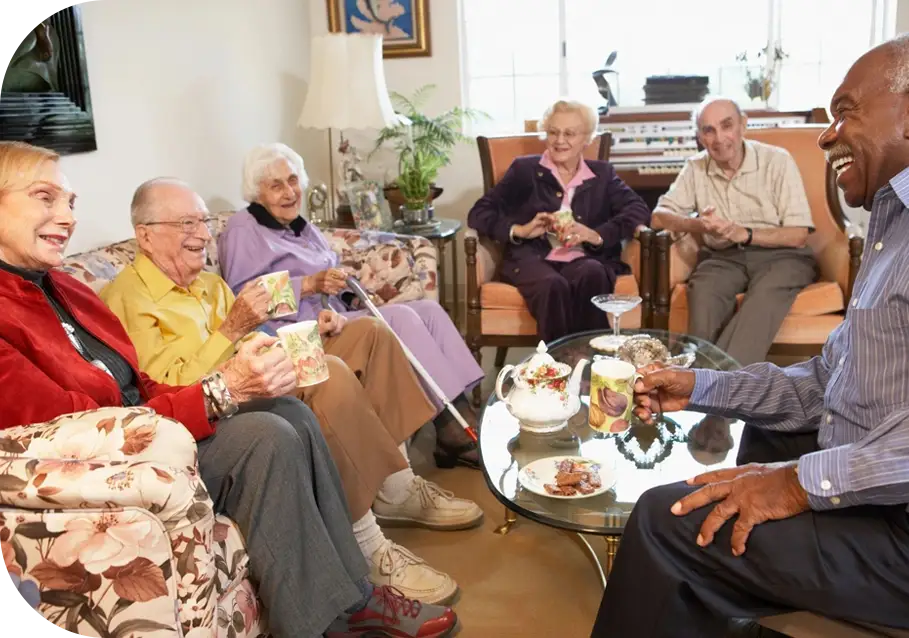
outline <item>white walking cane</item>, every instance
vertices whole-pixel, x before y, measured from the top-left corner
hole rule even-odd
[[[391,328],[387,321],[370,299],[368,294],[355,277],[349,276],[346,281],[347,285],[356,295],[373,316],[382,322],[395,336],[409,361],[432,391],[465,430],[473,441],[477,442],[477,435],[460,413],[447,398],[442,390],[433,379],[419,361]],[[322,307],[329,309],[327,295],[322,294]]]

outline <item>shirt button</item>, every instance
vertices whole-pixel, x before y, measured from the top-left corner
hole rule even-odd
[[[839,366],[841,367],[844,365],[846,358],[845,356],[841,356],[839,360]]]
[[[830,500],[831,504],[835,505],[835,506],[840,504],[841,500],[839,497],[834,496],[830,498]]]
[[[830,481],[826,479],[822,481],[820,485],[823,490],[827,490],[831,489],[832,485]]]
[[[851,303],[852,306],[855,307],[858,305],[858,299],[854,297]]]
[[[877,251],[878,251],[882,250],[883,246],[882,242],[878,242],[874,245],[874,249]]]
[[[833,419],[832,415],[828,414],[826,418],[826,420],[827,424],[831,424]]]
[[[562,197],[563,195],[564,194],[560,191],[556,193],[557,198],[558,197]]]

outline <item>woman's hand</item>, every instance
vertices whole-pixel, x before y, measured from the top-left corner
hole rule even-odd
[[[317,319],[320,336],[330,335],[328,336],[336,336],[340,334],[343,327],[346,323],[347,319],[338,313],[332,310],[321,310]]]
[[[542,236],[545,232],[551,228],[553,221],[552,213],[542,212],[538,212],[532,220],[526,224],[518,224],[513,227],[513,236],[523,239],[533,239]]]
[[[347,285],[346,281],[347,275],[343,270],[335,268],[332,268],[319,272],[313,275],[304,277],[301,286],[301,297],[307,296],[317,293],[324,293],[330,295],[335,295],[344,289]]]
[[[567,247],[573,247],[582,243],[586,243],[596,247],[602,246],[603,241],[602,237],[595,231],[580,222],[575,221],[568,225],[562,232],[559,237],[560,241]]]
[[[296,389],[297,381],[293,364],[280,345],[279,340],[260,332],[241,345],[236,355],[224,363],[219,369],[223,375],[224,381],[232,397],[237,403],[241,404],[257,398],[273,398],[290,394]]]

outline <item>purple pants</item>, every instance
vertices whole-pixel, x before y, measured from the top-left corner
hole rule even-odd
[[[396,334],[419,361],[450,401],[469,390],[484,377],[484,373],[471,354],[459,332],[445,311],[436,301],[418,300],[396,304],[379,307],[380,312]],[[443,404],[424,382],[424,388],[439,412],[443,409]],[[369,315],[368,311],[342,313],[350,319]]]
[[[590,301],[593,296],[613,293],[617,276],[615,271],[598,259],[583,257],[567,263],[549,262],[538,255],[510,263],[503,267],[502,276],[504,281],[517,287],[538,325],[538,333],[544,341],[549,342],[567,335],[588,330],[607,329],[609,325],[607,315],[595,307]]]

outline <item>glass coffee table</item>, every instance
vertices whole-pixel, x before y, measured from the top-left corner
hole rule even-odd
[[[590,368],[588,364],[581,383],[581,410],[568,421],[568,427],[553,434],[536,434],[520,430],[518,420],[509,413],[505,404],[492,395],[482,414],[479,442],[483,473],[489,489],[506,508],[505,522],[495,532],[506,535],[520,515],[542,524],[577,533],[595,560],[604,584],[619,544],[624,527],[639,496],[652,487],[684,480],[708,470],[734,466],[743,423],[690,411],[666,413],[654,427],[634,419],[629,430],[619,434],[600,433],[588,427]],[[603,494],[583,499],[567,500],[538,495],[523,488],[517,479],[521,468],[536,460],[556,456],[581,456],[595,460],[616,476],[615,486]],[[717,370],[734,370],[740,367],[737,362],[713,344],[694,337],[657,330],[633,330],[624,334],[646,334],[661,340],[673,355],[694,353],[693,367]],[[548,345],[549,353],[558,361],[574,366],[580,360],[603,356],[589,346],[589,340],[605,332],[596,331],[571,335]],[[605,538],[607,554],[605,571],[584,534]]]

